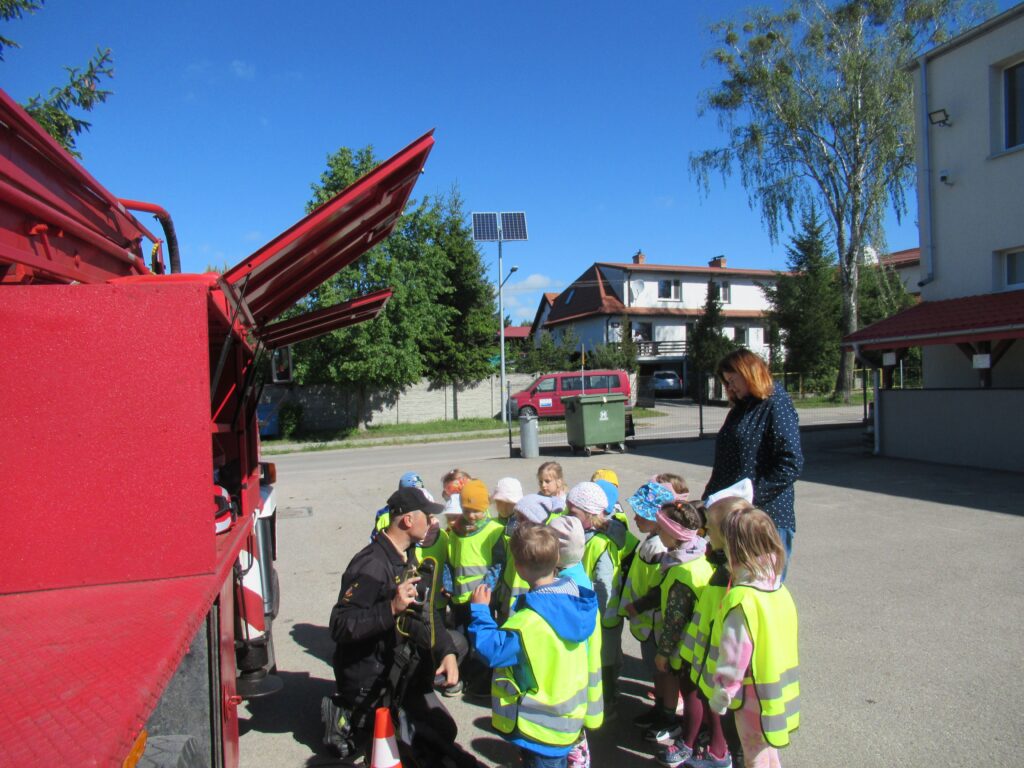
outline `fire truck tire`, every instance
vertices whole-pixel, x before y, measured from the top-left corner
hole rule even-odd
[[[154,736],[147,739],[145,752],[137,764],[138,768],[208,768],[209,764],[208,756],[204,754],[196,737],[173,735],[171,736]]]
[[[279,577],[276,568],[272,564],[271,569],[272,593],[273,597],[272,598],[270,619],[276,619],[278,615],[280,606],[280,594]]]

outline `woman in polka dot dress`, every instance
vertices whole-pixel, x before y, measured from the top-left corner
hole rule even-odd
[[[775,385],[765,362],[757,355],[746,349],[739,349],[722,358],[715,373],[724,383],[731,407],[730,411],[717,436],[713,472],[703,494],[704,498],[745,478],[750,478],[754,488],[753,504],[770,515],[778,530],[785,548],[787,566],[795,532],[794,485],[802,470],[803,461],[797,412],[783,387]]]

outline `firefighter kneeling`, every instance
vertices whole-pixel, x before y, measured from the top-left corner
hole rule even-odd
[[[375,707],[391,707],[404,757],[413,765],[439,765],[446,755],[459,765],[478,766],[476,759],[456,747],[457,726],[432,689],[435,675],[444,675],[450,685],[459,681],[455,647],[444,625],[441,609],[440,578],[432,560],[417,561],[418,544],[433,530],[432,516],[441,514],[444,505],[434,503],[420,488],[402,488],[389,498],[390,525],[351,560],[342,578],[340,593],[330,619],[330,632],[336,644],[333,662],[338,693],[323,700],[324,742],[344,757],[358,757],[371,741]]]

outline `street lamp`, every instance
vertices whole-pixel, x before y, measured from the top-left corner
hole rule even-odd
[[[513,267],[508,275],[503,280],[502,245],[504,241],[519,240],[524,241],[528,239],[524,212],[480,213],[472,213],[473,239],[478,242],[489,241],[496,241],[498,245],[498,291],[500,334],[500,391],[502,423],[507,423],[508,419],[505,386],[504,325],[502,286],[518,267]]]
[[[499,282],[498,292],[500,334],[500,381],[502,420],[503,423],[507,423],[508,417],[508,408],[505,399],[505,381],[506,377],[505,358],[505,326],[503,310],[503,287],[513,274],[518,270],[518,266],[512,266],[507,276]],[[499,279],[501,274],[500,243],[499,245]]]

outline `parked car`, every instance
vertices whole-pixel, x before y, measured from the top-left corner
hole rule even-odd
[[[681,395],[683,391],[683,384],[679,376],[675,371],[654,371],[651,380],[651,385],[657,397],[658,394],[667,395]]]
[[[565,410],[562,398],[578,395],[616,393],[625,395],[629,404],[631,394],[629,376],[624,370],[594,370],[588,371],[561,372],[548,374],[539,377],[525,389],[510,395],[510,410],[513,415],[536,415],[542,417],[564,417]]]

